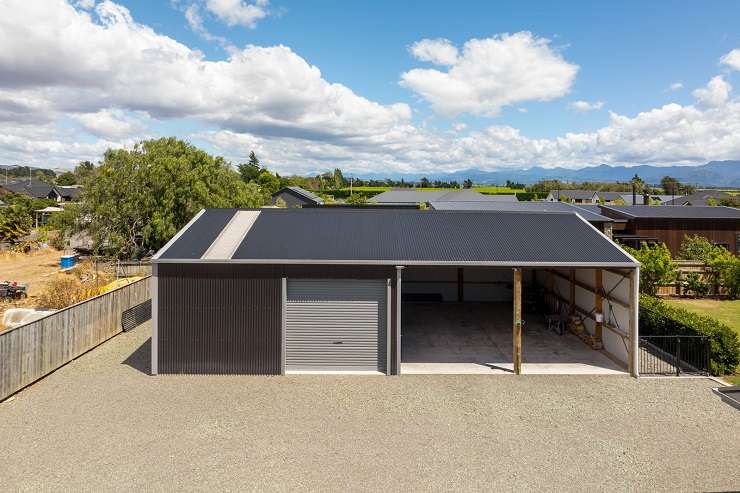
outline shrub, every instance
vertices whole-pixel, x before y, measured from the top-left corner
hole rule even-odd
[[[705,237],[698,235],[686,235],[682,241],[680,247],[678,258],[684,260],[692,260],[708,262],[711,254],[717,247],[713,244]]]
[[[694,294],[694,296],[699,297],[705,296],[709,290],[709,285],[703,281],[700,274],[696,272],[689,272],[683,282],[685,290]]]
[[[721,247],[716,247],[707,263],[719,283],[727,289],[728,295],[731,299],[737,299],[740,295],[740,259],[727,250]]]
[[[348,204],[355,205],[362,205],[367,204],[368,200],[366,196],[362,194],[352,194],[346,199],[346,203]]]
[[[625,246],[624,248],[640,262],[640,290],[645,293],[651,295],[655,295],[659,286],[670,284],[676,279],[676,269],[671,257],[670,250],[663,244],[651,246],[643,242],[639,250]]]
[[[740,341],[737,334],[731,328],[712,318],[694,313],[684,309],[671,306],[659,299],[643,294],[640,297],[640,312],[639,316],[640,330],[641,335],[703,335],[709,338],[711,346],[710,370],[713,375],[720,375],[732,373],[740,363]]]

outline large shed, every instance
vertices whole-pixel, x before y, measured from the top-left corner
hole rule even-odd
[[[152,373],[222,373],[273,374],[320,371],[365,372],[392,374],[419,372],[546,372],[564,353],[573,359],[563,372],[591,368],[636,374],[638,263],[596,228],[576,214],[375,209],[210,209],[201,211],[154,257]],[[559,337],[543,326],[544,315],[556,313],[561,316],[580,315],[584,322],[584,338],[595,350],[573,337]]]

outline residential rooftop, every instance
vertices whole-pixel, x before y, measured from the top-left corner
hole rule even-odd
[[[435,201],[430,203],[431,208],[436,210],[457,211],[527,212],[554,213],[576,213],[580,215],[589,222],[613,222],[614,219],[601,215],[598,209],[588,209],[580,204],[576,205],[564,202],[535,201],[515,202],[439,202]],[[598,206],[591,206],[595,208]]]
[[[603,205],[601,206],[602,211],[613,211],[627,218],[663,218],[686,219],[740,219],[740,209],[722,206],[649,206],[643,205],[625,206]]]

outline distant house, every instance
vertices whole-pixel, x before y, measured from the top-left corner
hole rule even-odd
[[[275,205],[280,198],[291,208],[307,205],[321,205],[325,202],[320,197],[311,192],[296,186],[288,186],[272,194],[272,204]]]
[[[0,190],[11,193],[42,199],[51,199],[59,202],[63,201],[61,194],[57,191],[55,187],[39,180],[34,179],[30,180],[14,180],[7,183],[0,183]]]
[[[665,203],[667,205],[692,206],[699,206],[716,205],[722,200],[728,200],[737,199],[737,197],[721,191],[700,191],[690,195],[673,198]],[[712,202],[716,202],[713,205]]]
[[[624,202],[621,192],[614,192],[600,191],[597,192],[598,202],[608,204],[619,204]]]
[[[724,247],[736,254],[740,254],[740,209],[730,207],[716,206],[671,207],[667,206],[658,207],[641,205],[633,206],[615,206],[601,205],[601,214],[622,221],[614,224],[613,238],[626,246],[639,247],[642,242],[651,243],[664,243],[669,249],[674,257],[678,254],[685,235],[698,235],[706,238],[713,243]]]
[[[518,202],[516,195],[495,195],[483,194],[471,189],[453,190],[447,191],[443,190],[425,191],[422,189],[407,189],[405,190],[392,190],[384,192],[372,197],[371,201],[383,205],[411,205],[423,203],[428,204],[432,202]]]
[[[552,202],[563,201],[584,204],[594,204],[598,203],[599,197],[596,191],[584,190],[556,190],[549,193],[545,200]]]
[[[639,193],[634,195],[631,193],[621,193],[621,196],[625,205],[667,205],[667,203],[673,199],[677,199],[681,196],[670,195],[652,194],[648,195],[650,202],[649,204],[645,204],[645,195]]]
[[[82,187],[78,185],[64,186],[60,186],[58,185],[54,187],[59,194],[62,198],[62,201],[69,202],[74,202],[78,200],[82,191]]]

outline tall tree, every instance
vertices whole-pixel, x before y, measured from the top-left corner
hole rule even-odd
[[[346,181],[341,170],[342,169],[336,168],[333,174],[334,186],[336,189],[340,189],[346,186]]]
[[[98,247],[109,249],[118,257],[136,257],[159,248],[181,228],[202,208],[223,207],[258,207],[265,204],[268,198],[256,184],[245,184],[223,158],[213,156],[185,142],[171,137],[137,143],[132,150],[120,149],[107,151],[102,162],[83,182],[86,190],[76,222],[89,233]]]

